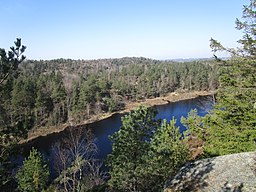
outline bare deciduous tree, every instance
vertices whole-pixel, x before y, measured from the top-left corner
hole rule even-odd
[[[66,191],[80,191],[81,188],[85,189],[89,189],[97,185],[101,185],[104,181],[103,180],[103,175],[100,170],[100,168],[102,165],[95,157],[97,151],[97,147],[94,141],[93,135],[90,129],[86,129],[79,127],[74,130],[70,130],[67,136],[53,146],[53,150],[55,158],[54,161],[54,166],[58,176],[55,180],[59,189]]]

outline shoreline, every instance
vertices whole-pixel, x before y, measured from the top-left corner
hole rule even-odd
[[[194,91],[192,92],[186,92],[180,93],[174,92],[170,93],[165,96],[163,96],[151,99],[146,99],[142,101],[139,101],[126,103],[125,107],[123,110],[110,113],[104,113],[96,115],[94,115],[89,119],[84,121],[77,124],[69,123],[65,123],[60,125],[54,126],[43,127],[32,131],[28,133],[28,138],[20,141],[19,144],[25,144],[38,138],[38,137],[42,137],[57,133],[59,133],[63,131],[69,127],[74,127],[79,126],[86,125],[99,121],[112,117],[114,115],[127,113],[141,105],[144,105],[148,107],[158,106],[185,100],[192,99],[202,96],[207,96],[212,95],[216,93],[216,91]]]

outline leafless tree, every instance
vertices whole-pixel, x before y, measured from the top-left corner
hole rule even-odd
[[[88,189],[94,187],[95,185],[99,185],[103,183],[103,175],[101,172],[100,168],[102,165],[95,157],[97,151],[97,147],[94,141],[93,135],[90,129],[85,128],[81,127],[78,127],[72,130],[69,130],[67,137],[64,138],[53,146],[54,158],[54,166],[58,176],[55,180],[59,189],[66,191],[81,191],[80,188],[86,188]]]

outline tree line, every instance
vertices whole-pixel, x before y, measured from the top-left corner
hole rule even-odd
[[[119,111],[128,102],[163,96],[170,92],[177,91],[206,90],[217,88],[217,79],[216,68],[213,61],[207,61],[180,63],[165,61],[159,61],[143,58],[123,58],[121,59],[110,59],[86,61],[67,60],[62,59],[47,61],[24,61],[21,65],[19,71],[19,76],[10,83],[8,83],[9,91],[1,91],[2,102],[2,106],[5,110],[4,124],[13,125],[18,124],[19,128],[29,130],[33,128],[54,125],[58,125],[67,122],[77,123],[87,119],[93,115],[108,112]]]

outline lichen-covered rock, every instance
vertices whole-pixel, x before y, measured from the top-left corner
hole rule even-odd
[[[221,156],[218,157],[200,160],[193,162],[188,163],[183,167],[180,170],[176,176],[172,180],[168,181],[165,188],[164,192],[181,191],[187,191],[185,192],[194,191],[217,192],[221,191],[240,192],[238,191],[247,192],[256,192],[256,152],[246,152],[248,153],[243,153]]]

